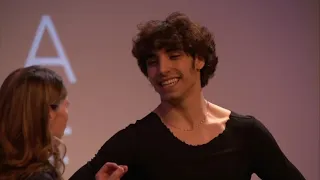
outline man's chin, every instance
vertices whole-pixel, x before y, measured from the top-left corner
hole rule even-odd
[[[175,93],[169,93],[167,94],[161,95],[161,101],[169,102],[171,104],[176,104],[180,102],[181,102],[182,98],[181,96]]]

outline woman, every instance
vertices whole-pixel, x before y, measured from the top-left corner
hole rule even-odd
[[[31,67],[17,69],[6,78],[0,89],[0,179],[43,179],[45,180],[62,179],[62,174],[64,170],[64,164],[62,160],[64,156],[58,151],[58,146],[62,145],[60,139],[63,135],[68,119],[68,110],[69,102],[67,96],[67,91],[62,79],[57,73],[49,69],[38,66],[29,66]]]

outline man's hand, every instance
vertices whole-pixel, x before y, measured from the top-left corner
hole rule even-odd
[[[128,171],[128,167],[123,165],[118,165],[115,163],[107,162],[97,173],[95,177],[96,180],[120,180],[121,177]]]

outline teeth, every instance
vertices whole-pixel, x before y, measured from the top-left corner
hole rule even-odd
[[[160,84],[163,86],[173,85],[177,83],[178,82],[178,78],[173,78],[175,79],[166,80],[168,81],[164,81]]]

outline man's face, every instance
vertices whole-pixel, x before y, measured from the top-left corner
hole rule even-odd
[[[147,71],[149,80],[155,89],[159,94],[162,100],[177,100],[183,98],[192,88],[197,86],[201,86],[200,77],[200,70],[204,65],[204,61],[192,57],[188,55],[182,51],[167,51],[163,49],[156,52],[152,57],[147,60]]]

